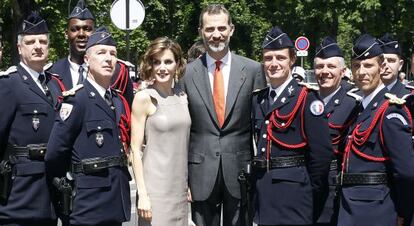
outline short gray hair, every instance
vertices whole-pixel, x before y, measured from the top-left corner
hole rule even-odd
[[[344,58],[339,56],[335,56],[334,58],[338,59],[338,61],[340,69],[346,68],[345,62]],[[314,65],[313,65],[315,69],[317,56],[316,58],[315,56],[314,61]]]

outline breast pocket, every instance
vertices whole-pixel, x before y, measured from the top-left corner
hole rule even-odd
[[[48,108],[46,104],[40,103],[27,103],[29,104],[24,104],[20,105],[20,111],[23,117],[24,116],[43,115],[47,115],[48,113],[47,108]]]
[[[104,145],[106,139],[108,139],[112,140],[113,135],[114,137],[113,131],[114,127],[113,123],[109,120],[105,119],[101,120],[86,121],[86,128],[88,137],[93,139],[94,138],[97,145],[98,146],[100,147]]]

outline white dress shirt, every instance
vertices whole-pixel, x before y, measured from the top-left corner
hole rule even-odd
[[[228,87],[229,79],[230,75],[231,61],[231,53],[229,50],[228,52],[220,61],[222,62],[220,66],[221,71],[223,76],[224,86],[225,103],[226,103]],[[207,53],[206,54],[206,58],[208,69],[208,74],[212,92],[213,94],[214,78],[214,74],[216,66],[215,62],[217,61],[213,58]]]

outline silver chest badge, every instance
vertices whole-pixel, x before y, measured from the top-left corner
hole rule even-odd
[[[96,139],[96,144],[100,147],[103,145],[104,141],[104,137],[102,132],[97,132],[96,134],[95,141]]]
[[[37,131],[40,125],[40,120],[38,116],[36,115],[35,114],[32,118],[32,126],[35,131]]]

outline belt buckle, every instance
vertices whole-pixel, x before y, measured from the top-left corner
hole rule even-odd
[[[101,171],[106,168],[107,168],[108,164],[106,160],[99,157],[90,159],[84,160],[82,160],[81,163],[82,169],[85,174],[95,173]]]
[[[38,160],[43,160],[46,152],[46,147],[42,145],[34,144],[29,144],[28,146],[27,144],[28,154],[29,159]]]

